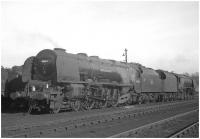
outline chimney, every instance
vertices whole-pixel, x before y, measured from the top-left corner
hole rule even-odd
[[[59,51],[67,52],[66,51],[66,49],[60,48],[54,48],[54,50]]]

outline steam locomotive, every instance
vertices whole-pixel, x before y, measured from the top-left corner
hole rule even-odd
[[[41,51],[35,56],[29,57],[24,63],[22,75],[22,81],[28,84],[25,89],[30,100],[30,105],[29,112],[36,110],[46,110],[56,114],[61,110],[71,109],[75,111],[91,109],[124,105],[129,105],[137,103],[144,103],[162,101],[170,101],[180,99],[186,99],[193,96],[194,88],[193,80],[189,77],[161,70],[154,70],[150,68],[147,68],[137,63],[128,63],[111,60],[101,59],[97,56],[88,56],[84,53],[72,54],[65,52],[65,49],[60,48],[56,48],[53,50],[46,49]]]
[[[25,88],[26,83],[22,82],[22,75],[21,77],[22,71],[21,72],[22,66],[14,66],[10,69],[2,67],[1,68],[1,97],[2,111],[8,111],[13,109],[14,110],[22,108],[25,106],[26,106],[27,100],[25,97],[24,86]]]

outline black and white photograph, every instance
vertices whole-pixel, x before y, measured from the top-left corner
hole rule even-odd
[[[199,138],[199,12],[199,1],[171,1],[117,0],[0,0],[1,50],[1,138],[8,138]]]

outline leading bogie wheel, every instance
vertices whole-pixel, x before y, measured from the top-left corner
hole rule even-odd
[[[29,105],[28,113],[31,114],[33,109],[32,104],[30,107]]]
[[[32,110],[35,110],[36,104],[36,102],[32,100],[30,100],[29,103],[28,113],[30,114],[34,111]]]
[[[54,102],[54,108],[51,109],[51,113],[54,113],[55,114],[60,112],[61,107],[61,103],[59,102]]]

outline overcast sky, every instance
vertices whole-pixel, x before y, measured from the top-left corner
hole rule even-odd
[[[52,49],[55,47],[60,47],[65,48],[68,53],[86,53],[90,56],[95,55],[105,59],[112,59],[122,61],[125,59],[122,55],[125,48],[128,48],[128,61],[140,63],[145,66],[157,69],[163,69],[180,73],[186,72],[190,73],[197,72],[199,67],[199,59],[198,55],[199,49],[198,35],[199,31],[198,24],[198,2],[162,2],[110,1],[78,1],[70,2],[61,0],[59,1],[35,1],[1,1],[1,12],[2,16],[1,23],[2,27],[1,58],[1,65],[8,67],[15,65],[22,65],[27,57],[36,55],[41,49]]]

